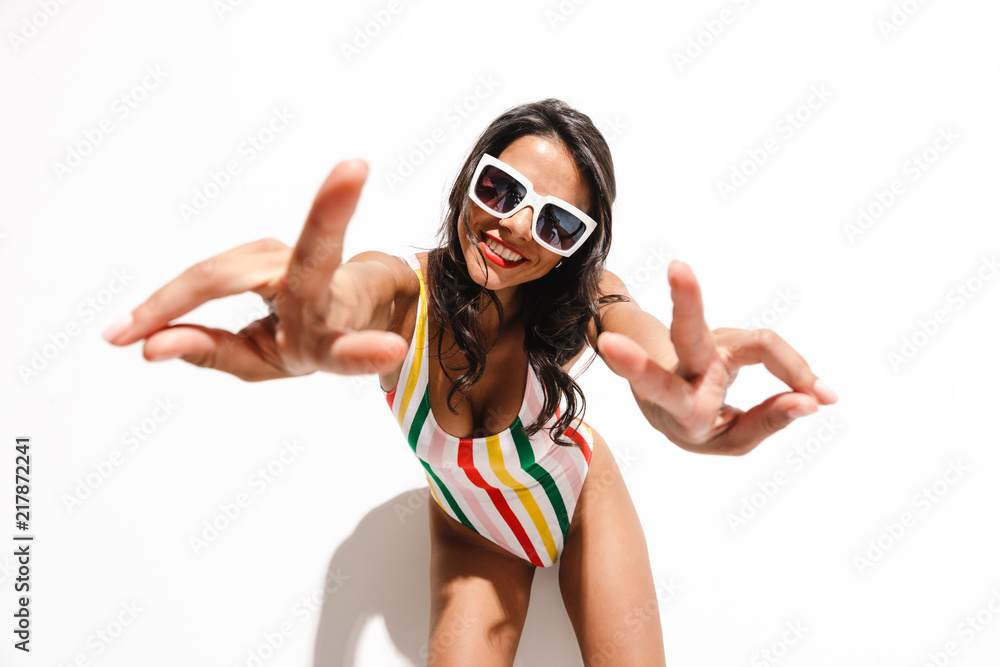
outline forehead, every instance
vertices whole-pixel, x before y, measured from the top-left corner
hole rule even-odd
[[[554,196],[564,200],[584,211],[589,209],[589,188],[584,177],[577,167],[573,157],[561,142],[551,138],[535,136],[525,136],[514,141],[498,156],[500,160],[510,165],[530,180],[536,192],[540,195]]]

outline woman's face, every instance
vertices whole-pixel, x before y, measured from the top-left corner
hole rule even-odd
[[[491,215],[470,201],[467,208],[472,235],[478,240],[478,249],[470,244],[460,229],[460,242],[471,278],[488,289],[498,291],[532,281],[548,273],[563,257],[536,243],[532,235],[531,227],[534,211],[529,206],[509,217],[501,219]],[[585,211],[589,208],[590,194],[588,185],[565,146],[559,140],[538,136],[525,136],[514,141],[497,157],[529,179],[538,195],[554,195]],[[503,266],[489,247],[489,243],[498,243],[524,259],[511,266]],[[485,256],[485,272],[480,252]]]

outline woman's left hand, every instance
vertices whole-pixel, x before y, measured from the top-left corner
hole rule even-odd
[[[694,452],[710,454],[742,455],[750,451],[766,438],[800,417],[815,413],[819,405],[836,403],[837,395],[813,374],[805,360],[772,330],[710,329],[705,321],[700,289],[693,273],[687,265],[675,260],[667,270],[673,301],[673,319],[669,334],[679,361],[670,369],[662,367],[636,342],[619,333],[605,332],[598,339],[599,350],[612,371],[628,380],[641,411],[654,427],[683,449]],[[725,404],[726,391],[744,365],[763,363],[769,371],[793,390],[777,394],[746,411]]]

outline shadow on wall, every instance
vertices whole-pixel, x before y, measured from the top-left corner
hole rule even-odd
[[[355,667],[357,663],[357,645],[363,629],[374,617],[381,616],[395,649],[414,665],[426,665],[430,610],[429,570],[430,550],[427,486],[399,495],[369,512],[331,557],[326,582],[342,582],[335,592],[327,594],[322,607],[314,652],[314,667]],[[579,667],[582,663],[576,639],[559,592],[557,563],[554,567],[536,569],[528,614],[514,667],[545,664],[554,667]]]

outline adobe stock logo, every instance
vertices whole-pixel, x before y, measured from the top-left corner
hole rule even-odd
[[[83,138],[67,146],[62,161],[56,160],[52,161],[52,169],[58,183],[62,183],[71,173],[82,165],[87,157],[93,153],[97,147],[142,105],[152,92],[158,89],[169,73],[163,71],[159,65],[145,67],[141,81],[119,95],[110,106],[111,115],[105,116],[93,126],[82,130]]]
[[[123,292],[134,279],[127,269],[113,270],[111,278],[104,287],[79,302],[76,309],[79,318],[72,317],[58,329],[47,334],[47,340],[38,347],[29,350],[30,356],[27,363],[18,364],[17,371],[19,376],[25,386],[37,377],[67,349],[74,339],[81,335],[92,322],[113,303],[117,295]]]
[[[178,210],[183,223],[189,223],[203,212],[234,182],[244,169],[269,147],[291,124],[296,118],[285,106],[273,108],[270,117],[255,131],[246,135],[237,148],[236,153],[231,155],[219,169],[211,169],[207,177],[193,189],[191,197],[178,205]]]
[[[728,178],[716,180],[716,189],[722,201],[725,202],[747,184],[752,177],[760,171],[783,146],[792,140],[795,136],[829,101],[835,95],[824,84],[810,86],[808,95],[802,103],[789,110],[775,121],[774,129],[780,136],[767,138],[760,146],[752,147],[745,150],[746,157],[732,167]]]
[[[863,576],[865,572],[882,560],[889,551],[894,549],[919,522],[921,518],[931,511],[947,496],[954,486],[973,469],[960,459],[948,460],[948,468],[936,479],[912,495],[911,502],[913,508],[918,511],[904,510],[888,521],[883,522],[880,533],[875,537],[868,540],[867,545],[851,559],[859,574]]]
[[[19,32],[13,31],[8,32],[8,40],[14,52],[18,53],[23,46],[37,35],[53,19],[61,12],[61,6],[68,4],[71,0],[42,0],[38,3],[39,11],[34,12],[29,16],[25,16],[22,20]]]
[[[929,345],[941,332],[947,324],[988,286],[991,280],[1000,273],[1000,264],[995,253],[989,257],[983,256],[975,271],[950,289],[945,296],[946,303],[952,305],[950,309],[943,305],[934,309],[933,313],[926,318],[920,318],[900,340],[900,346],[887,353],[887,360],[893,371],[898,373],[901,367],[913,361],[921,351]]]
[[[908,178],[895,178],[883,189],[875,189],[867,203],[857,208],[857,214],[854,222],[844,223],[843,229],[847,239],[852,245],[892,209],[897,202],[908,192],[907,182],[914,183],[918,182],[944,154],[948,152],[962,136],[950,125],[939,127],[934,139],[921,150],[910,155],[902,164],[900,168],[901,175]]]
[[[452,133],[458,130],[495,92],[502,84],[491,75],[481,75],[470,93],[455,101],[444,113],[442,119],[447,127],[438,126],[426,135],[413,140],[414,148],[407,153],[399,154],[397,168],[384,172],[384,180],[390,192],[394,191],[415,173],[416,169],[427,161],[440,145],[444,144]]]

